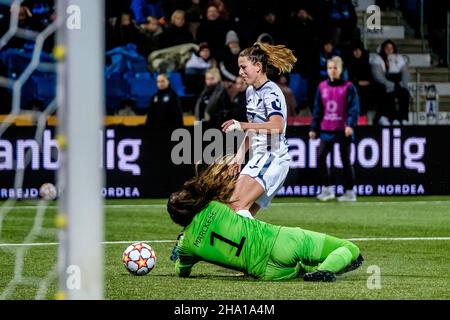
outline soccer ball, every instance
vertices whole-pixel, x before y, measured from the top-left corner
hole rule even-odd
[[[149,273],[155,267],[156,261],[156,256],[154,251],[147,243],[137,242],[139,243],[134,243],[127,247],[122,256],[122,260],[127,270],[131,273],[135,275],[145,275]]]
[[[45,200],[53,200],[55,199],[57,195],[57,191],[55,186],[51,183],[44,183],[40,188],[39,193],[40,197]]]

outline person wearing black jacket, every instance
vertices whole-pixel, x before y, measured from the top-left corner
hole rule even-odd
[[[153,183],[158,185],[151,191],[153,197],[165,197],[169,195],[180,182],[179,179],[184,175],[179,171],[180,167],[174,164],[171,154],[173,148],[177,142],[171,141],[171,136],[174,130],[183,126],[183,115],[180,100],[176,93],[171,88],[167,74],[159,74],[157,78],[158,91],[151,98],[148,110],[146,123],[147,129],[143,140],[142,155],[142,161],[145,165],[141,178],[144,183]],[[150,171],[149,168],[157,168]]]
[[[238,56],[241,50],[239,43],[239,38],[237,34],[234,30],[229,30],[226,35],[225,48],[221,51],[221,55],[219,57],[219,65],[222,77],[223,77],[224,81],[234,82],[239,75]]]
[[[321,7],[319,21],[318,21],[322,31],[322,37],[327,38],[331,38],[335,44],[342,47],[349,43],[350,41],[359,37],[357,26],[357,17],[354,5],[352,0],[320,0],[319,2]]]
[[[196,120],[208,121],[211,127],[219,128],[222,123],[230,117],[230,110],[231,104],[229,96],[224,87],[220,72],[218,68],[213,68],[206,71],[205,76],[205,84],[204,88],[196,102],[195,109]]]
[[[369,61],[369,52],[364,47],[363,43],[361,41],[357,41],[351,44],[351,53],[346,62],[346,65],[348,73],[348,80],[354,84],[358,92],[358,95],[360,99],[360,115],[365,115],[373,102],[378,100],[375,92],[380,89],[374,81],[373,82],[371,67]]]
[[[228,22],[220,18],[220,14],[217,7],[214,5],[209,5],[206,10],[206,14],[203,19],[200,23],[198,27],[196,35],[196,39],[197,43],[207,42],[209,46],[213,57],[219,57],[222,49],[225,42],[227,33],[230,28]]]
[[[175,129],[183,126],[183,117],[182,108],[179,97],[171,87],[167,74],[159,74],[157,78],[157,84],[158,90],[151,99],[147,114],[146,124],[150,129],[162,131],[168,130],[170,132]]]
[[[170,24],[164,31],[161,35],[160,40],[160,47],[165,48],[182,44],[190,43],[194,43],[194,39],[193,36],[185,22],[185,12],[182,10],[175,10],[172,14]]]

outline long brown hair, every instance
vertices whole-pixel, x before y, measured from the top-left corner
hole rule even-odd
[[[239,55],[241,57],[246,57],[254,64],[259,61],[262,65],[262,72],[266,73],[268,64],[269,65],[274,67],[279,70],[279,74],[284,73],[289,73],[292,69],[297,60],[293,53],[290,49],[283,45],[272,45],[258,41],[250,47],[243,50]]]
[[[195,176],[186,182],[184,184],[181,190],[171,194],[167,204],[167,210],[174,222],[182,226],[186,226],[190,224],[195,215],[208,205],[209,201],[216,200],[225,203],[230,203],[230,199],[235,187],[237,176],[233,176],[229,174],[230,162],[233,157],[229,155],[220,158],[210,165],[204,171],[200,172],[197,164],[195,168]]]

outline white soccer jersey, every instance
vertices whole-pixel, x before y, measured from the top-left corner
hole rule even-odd
[[[252,144],[251,146],[253,155],[269,152],[278,157],[289,157],[288,152],[288,145],[285,136],[287,121],[287,109],[284,96],[277,84],[271,81],[268,81],[256,90],[253,86],[249,86],[246,91],[247,107],[247,117],[249,122],[256,123],[261,123],[269,121],[270,116],[275,115],[283,116],[283,130],[281,134],[278,134],[271,137],[269,134],[263,132],[252,135]]]

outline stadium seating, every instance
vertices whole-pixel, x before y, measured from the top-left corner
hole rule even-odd
[[[182,98],[185,97],[189,97],[193,96],[193,94],[187,93],[185,91],[185,86],[184,86],[182,78],[181,73],[177,72],[172,72],[168,74],[172,89],[176,92],[178,96]]]
[[[120,102],[128,98],[128,83],[123,79],[106,79],[106,83],[105,87],[106,91],[106,101],[107,111],[114,111],[120,107]]]
[[[44,107],[48,106],[52,100],[56,97],[56,73],[46,73],[42,74],[33,76],[36,85],[35,90],[36,88],[36,98],[43,102]]]
[[[29,104],[29,103],[37,98],[36,94],[37,92],[36,84],[35,79],[31,78],[22,86],[21,95],[21,99],[22,107],[25,105]]]
[[[155,76],[150,77],[144,76],[146,77],[139,76],[128,80],[129,88],[129,97],[136,101],[136,108],[147,108],[149,105],[151,96],[157,92],[156,80]]]

